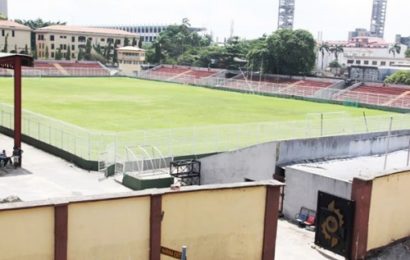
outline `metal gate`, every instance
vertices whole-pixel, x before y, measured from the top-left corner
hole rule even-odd
[[[351,249],[354,218],[355,202],[319,191],[318,195],[317,214],[317,221],[315,239],[315,244],[330,251],[350,259],[350,253]]]

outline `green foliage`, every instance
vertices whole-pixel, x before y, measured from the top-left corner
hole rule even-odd
[[[28,55],[29,53],[28,46],[26,43],[24,50],[24,54]]]
[[[119,45],[119,42],[117,41],[115,41],[114,48],[113,58],[112,62],[113,64],[117,64],[118,62],[118,53],[117,49]]]
[[[385,81],[385,83],[392,84],[401,84],[410,85],[410,71],[399,71],[389,76]]]
[[[143,37],[140,37],[138,42],[138,46],[141,50],[142,49],[143,43]],[[135,46],[137,45],[133,43],[133,46]],[[135,37],[134,40],[136,41]]]
[[[341,68],[341,67],[340,63],[336,60],[333,60],[329,65],[330,68]]]
[[[67,60],[71,60],[71,47],[69,44],[68,47],[65,58]]]
[[[408,58],[410,58],[410,48],[408,48],[405,53],[405,57]]]
[[[57,60],[62,60],[63,56],[63,55],[60,48],[58,48],[56,53],[55,58]]]
[[[324,67],[324,58],[325,54],[330,52],[330,46],[326,43],[321,43],[319,46],[318,50],[321,54],[322,58],[321,63],[321,68],[323,71]]]
[[[126,37],[124,40],[124,45],[122,46],[126,47],[124,46],[129,46],[130,44],[130,40]]]
[[[84,60],[84,53],[83,48],[79,48],[79,53],[77,59],[79,61]]]
[[[84,56],[84,59],[89,61],[90,60],[92,59],[91,56],[92,47],[91,40],[92,39],[88,38],[86,44]]]
[[[164,63],[175,64],[180,57],[182,55],[186,56],[188,52],[194,53],[198,52],[200,48],[204,47],[209,46],[211,41],[209,36],[202,36],[190,29],[189,19],[184,18],[182,25],[172,25],[162,32],[153,44],[148,48],[147,53],[147,61],[151,63]],[[142,43],[140,39],[140,44],[142,48]],[[194,58],[190,58],[190,60],[194,60]],[[186,60],[185,58],[181,60]]]
[[[49,50],[48,46],[46,46],[45,51],[45,58],[48,59],[49,59]]]
[[[341,45],[338,45],[334,46],[329,49],[331,53],[333,53],[335,57],[336,61],[338,61],[339,54],[344,52],[343,46]]]
[[[9,35],[8,32],[5,36],[4,45],[4,47],[2,51],[3,52],[7,53],[8,51],[8,39]]]
[[[395,43],[395,44],[390,46],[389,51],[389,53],[393,54],[393,55],[395,58],[396,54],[400,54],[401,52],[401,45],[399,43]]]
[[[267,73],[292,75],[309,74],[313,68],[316,60],[315,49],[315,42],[312,35],[308,32],[304,30],[296,30],[294,31],[285,29],[283,30],[278,30],[268,37],[260,39],[252,44],[254,45],[248,55],[249,64],[252,64],[251,68],[262,68],[262,72]]]

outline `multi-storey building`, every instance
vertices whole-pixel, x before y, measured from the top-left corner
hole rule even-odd
[[[92,46],[97,46],[103,53],[109,45],[110,47],[110,52],[113,52],[114,48],[120,47],[126,45],[130,45],[134,42],[138,45],[139,38],[138,34],[128,32],[114,29],[92,28],[76,26],[56,25],[45,27],[35,30],[36,38],[37,56],[41,59],[55,59],[58,52],[62,53],[63,57],[66,57],[69,52],[70,54],[70,59],[77,59],[81,49],[85,52],[87,41],[91,41]]]
[[[137,72],[141,70],[141,65],[144,63],[145,59],[145,50],[134,46],[128,46],[126,47],[122,47],[117,49],[118,53],[118,57],[119,71],[121,75],[131,76],[135,76]]]
[[[373,6],[371,19],[370,34],[372,36],[382,38],[384,37],[385,23],[386,18],[387,0],[373,0]]]
[[[293,29],[294,22],[295,6],[295,0],[279,0],[279,4],[278,23],[278,29]]]
[[[22,53],[29,54],[31,53],[30,45],[31,35],[32,30],[28,27],[15,22],[10,20],[0,20],[0,52]]]
[[[397,34],[395,38],[396,38],[396,43],[406,45],[409,49],[410,47],[410,36],[406,37],[402,37],[400,34]]]
[[[8,17],[8,0],[0,0],[0,16],[4,17]]]
[[[159,34],[165,30],[166,30],[169,25],[120,25],[116,26],[99,26],[96,28],[101,28],[114,29],[126,31],[132,33],[137,33],[140,37],[141,41],[147,43],[151,43],[155,41],[159,35]],[[190,30],[197,32],[205,31],[207,29],[203,28],[195,27],[190,27]]]

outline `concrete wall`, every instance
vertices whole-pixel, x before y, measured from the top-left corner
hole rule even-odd
[[[54,207],[42,207],[41,208],[14,210],[4,211],[0,211],[0,259],[26,259],[41,260],[54,259]]]
[[[317,205],[318,191],[326,192],[343,198],[350,199],[351,195],[352,185],[348,182],[327,177],[291,168],[286,168],[286,185],[284,189],[285,197],[284,195],[283,214],[293,220],[300,210],[302,206],[312,210],[316,211]]]
[[[385,153],[387,132],[375,133],[339,136],[272,142],[253,146],[235,151],[218,154],[203,158],[200,160],[202,164],[201,175],[201,183],[206,184],[242,182],[245,178],[253,180],[270,180],[275,172],[276,166],[283,166],[312,160],[338,158],[346,158],[371,155]],[[390,143],[390,151],[394,151],[407,148],[410,136],[410,130],[393,131]]]
[[[204,260],[211,259],[224,259],[228,260],[241,259],[259,259],[262,254],[263,232],[263,224],[265,212],[264,203],[266,193],[265,189],[255,188],[250,189],[218,190],[207,192],[186,193],[178,194],[168,194],[163,197],[163,210],[164,214],[162,222],[163,223],[161,244],[166,247],[179,249],[183,245],[187,245],[190,259]],[[161,259],[172,259],[167,257],[162,257]]]
[[[181,188],[180,192],[167,189],[133,192],[121,195],[100,196],[86,197],[69,201],[53,201],[0,204],[0,259],[120,259],[160,259],[160,247],[162,246],[180,251],[182,245],[187,245],[189,249],[188,254],[189,259],[273,259],[274,255],[280,184],[276,182],[262,182],[258,183],[249,183]],[[162,255],[161,259],[169,259]]]
[[[200,159],[201,163],[201,184],[229,183],[238,182],[243,182],[245,178],[258,181],[272,179],[275,169],[277,142],[272,142],[270,143],[262,144],[246,148],[240,150],[213,155],[205,158]]]
[[[99,201],[86,203],[77,203],[69,205],[68,230],[68,259],[108,259],[124,259],[148,259],[149,251],[150,197],[138,197],[118,200]]]
[[[405,238],[410,236],[410,180],[410,171],[401,172],[390,175],[377,178],[373,180],[369,219],[367,251],[377,248],[385,246],[397,240]]]

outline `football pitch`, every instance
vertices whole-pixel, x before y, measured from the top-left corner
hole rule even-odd
[[[277,122],[305,120],[307,114],[322,113],[345,112],[350,115],[360,117],[365,111],[367,116],[384,115],[391,114],[387,112],[329,104],[302,101],[246,94],[168,83],[125,78],[23,78],[23,109],[67,122],[88,129],[118,132],[148,129],[181,128],[233,124],[243,124],[261,122]],[[11,78],[0,78],[0,103],[13,104],[13,82]]]

